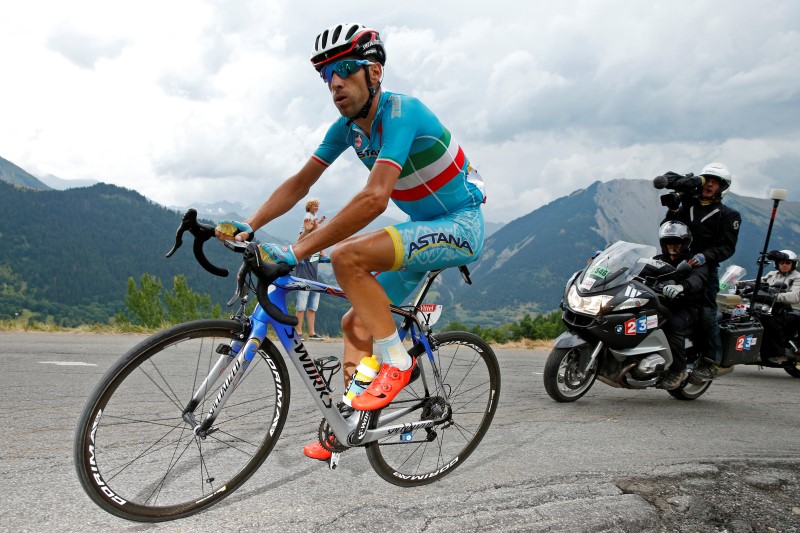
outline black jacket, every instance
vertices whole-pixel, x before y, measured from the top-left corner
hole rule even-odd
[[[684,288],[682,298],[668,302],[667,306],[672,309],[679,307],[690,307],[701,308],[703,304],[703,298],[705,286],[709,273],[708,266],[704,264],[693,268],[688,276],[676,283]],[[654,259],[662,261],[675,267],[685,259],[681,258],[674,261],[670,260],[670,256],[666,254],[661,254],[654,257]]]
[[[710,268],[716,268],[719,264],[732,256],[735,252],[741,220],[739,212],[719,202],[712,203],[708,205],[702,205],[697,197],[683,202],[677,211],[668,211],[662,223],[666,221],[680,221],[688,226],[692,234],[693,240],[690,248],[691,254],[703,253]]]

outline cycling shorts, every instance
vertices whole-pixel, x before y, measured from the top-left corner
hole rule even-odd
[[[482,252],[484,240],[484,221],[480,207],[470,207],[435,219],[423,221],[410,221],[384,228],[394,242],[395,260],[391,270],[377,275],[377,279],[386,292],[391,302],[397,306],[403,303],[429,271],[465,265],[476,260]]]

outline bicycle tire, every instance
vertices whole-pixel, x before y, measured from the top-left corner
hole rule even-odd
[[[154,522],[176,519],[196,513],[220,501],[241,486],[260,466],[272,450],[282,431],[289,409],[289,376],[282,357],[272,342],[266,339],[247,370],[246,377],[228,398],[212,427],[217,429],[204,438],[198,437],[181,417],[183,409],[220,355],[219,347],[246,338],[245,326],[236,320],[199,320],[171,327],[144,340],[119,359],[105,374],[89,397],[78,422],[74,444],[74,460],[81,486],[95,503],[113,515],[133,521]],[[204,419],[227,375],[226,369],[194,412],[198,422]]]
[[[433,428],[434,434],[425,429],[417,429],[401,435],[397,434],[366,444],[366,453],[372,468],[382,478],[392,484],[405,487],[424,485],[440,479],[462,464],[477,447],[491,424],[499,400],[501,376],[496,356],[487,343],[478,336],[465,332],[446,332],[433,336],[433,349],[435,365],[441,373],[444,391],[434,380],[432,363],[421,345],[409,351],[423,367],[424,378],[431,390],[430,409],[414,411],[402,419],[392,423],[412,423],[426,418],[435,418],[445,406],[451,410],[449,419]],[[423,379],[421,378],[406,386],[392,403],[378,414],[387,413],[425,396]],[[373,430],[378,425],[380,416],[374,416],[370,425]]]

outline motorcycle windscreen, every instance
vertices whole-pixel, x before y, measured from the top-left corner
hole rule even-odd
[[[651,258],[657,254],[656,247],[622,241],[618,241],[608,247],[592,261],[582,273],[577,283],[580,292],[584,294],[604,291],[626,283],[631,270],[640,258]]]

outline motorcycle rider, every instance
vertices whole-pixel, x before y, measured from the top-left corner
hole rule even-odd
[[[703,306],[703,298],[708,275],[708,266],[703,264],[691,269],[689,276],[679,282],[663,286],[662,292],[669,299],[665,306],[673,313],[663,326],[673,357],[673,362],[667,374],[661,382],[660,387],[666,390],[672,390],[678,388],[688,375],[687,368],[685,341],[692,329],[692,325],[699,322]],[[692,233],[684,223],[676,221],[667,221],[662,224],[659,230],[659,241],[662,253],[654,257],[675,267],[683,261],[688,260],[691,256]]]
[[[800,274],[797,270],[797,256],[792,250],[769,251],[768,257],[774,260],[776,270],[768,273],[761,281],[768,287],[785,286],[775,297],[775,305],[770,315],[763,315],[762,320],[765,330],[765,345],[768,361],[778,364],[784,363],[796,354],[796,347],[787,347],[788,343],[794,336],[800,324]]]
[[[722,351],[717,314],[716,296],[719,289],[718,267],[720,263],[731,257],[735,251],[741,220],[739,212],[723,204],[722,199],[732,185],[732,176],[726,165],[713,161],[701,170],[702,184],[698,192],[685,199],[676,210],[668,210],[664,221],[681,221],[690,229],[693,238],[690,251],[692,255],[688,262],[695,268],[705,265],[708,271],[703,298],[703,304],[701,316],[703,329],[706,333],[709,350],[707,358],[692,373],[700,379],[712,379],[716,376],[722,357]]]

